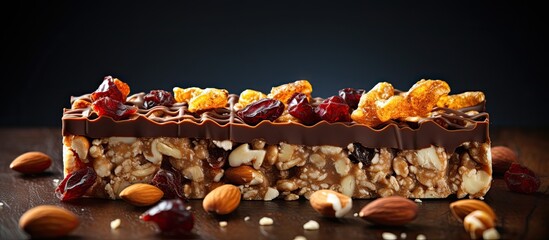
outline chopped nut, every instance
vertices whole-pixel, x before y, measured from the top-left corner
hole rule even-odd
[[[414,202],[418,203],[422,203],[422,200],[420,199],[415,199]]]
[[[385,240],[394,240],[398,239],[396,235],[392,233],[388,232],[383,232],[382,234],[382,238]]]
[[[244,221],[249,221],[250,219],[249,215],[248,217],[247,215],[244,219]]]
[[[116,219],[112,221],[111,220],[110,225],[111,229],[118,229],[121,225],[121,221],[120,219]]]
[[[295,237],[294,240],[307,240],[307,238],[303,236],[299,235]]]
[[[219,224],[220,227],[226,227],[228,224],[228,222],[226,221],[220,221]]]
[[[417,234],[416,240],[426,240],[427,239],[425,235],[421,234],[419,234],[418,236]]]
[[[403,233],[400,234],[400,238],[402,239],[406,239],[407,235],[407,234],[403,232]]]
[[[303,225],[303,228],[306,230],[318,230],[319,228],[319,223],[313,220],[311,220],[309,221]]]
[[[262,226],[272,225],[274,222],[272,218],[267,217],[263,217],[259,220],[259,224]]]

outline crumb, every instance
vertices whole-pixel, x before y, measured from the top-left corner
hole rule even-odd
[[[402,239],[406,239],[407,235],[407,234],[403,232],[403,233],[400,234],[400,238]]]
[[[247,215],[244,219],[244,221],[249,221],[250,219],[249,215],[248,217]]]
[[[319,223],[313,220],[311,220],[309,221],[303,225],[303,228],[306,230],[318,230],[319,228]]]
[[[422,203],[422,200],[420,199],[415,199],[414,201],[417,203]]]
[[[500,236],[498,232],[495,228],[492,228],[485,230],[482,235],[483,239],[500,239]]]
[[[84,207],[83,209],[82,207],[81,211],[85,211]]]
[[[426,240],[427,239],[425,235],[421,234],[419,234],[418,236],[417,234],[416,240]]]
[[[60,180],[58,179],[54,179],[52,180],[54,185],[57,186],[59,185]]]
[[[228,225],[227,221],[220,221],[219,224],[220,227],[226,227]]]
[[[0,209],[2,209],[4,205],[4,203],[2,202],[0,202]]]
[[[398,237],[394,234],[389,232],[383,232],[382,234],[382,238],[385,240],[396,240],[397,238]]]
[[[358,213],[354,213],[353,215],[354,217],[358,217],[360,215]]]
[[[482,200],[484,200],[484,197],[481,196],[479,199]]]
[[[295,237],[294,240],[307,240],[306,237],[299,235]]]
[[[111,220],[110,225],[111,229],[115,229],[119,228],[121,224],[121,220],[120,219],[116,219],[112,221]]]
[[[191,206],[187,206],[186,209],[186,210],[190,211],[192,207]]]
[[[260,219],[259,222],[259,223],[261,226],[272,225],[274,221],[273,220],[273,219],[268,217],[264,217]]]

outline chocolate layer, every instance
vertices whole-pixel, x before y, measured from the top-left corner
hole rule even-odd
[[[79,135],[95,138],[116,136],[127,137],[169,137],[202,138],[217,140],[230,140],[236,142],[249,142],[255,139],[262,138],[269,144],[276,144],[280,142],[312,146],[325,145],[331,145],[345,147],[350,143],[357,142],[367,147],[374,148],[420,149],[432,145],[444,147],[448,152],[452,152],[463,143],[471,141],[482,142],[489,142],[489,121],[488,114],[484,112],[484,103],[480,105],[460,111],[442,108],[435,108],[431,117],[411,119],[406,121],[392,121],[374,128],[354,123],[330,123],[322,121],[312,126],[307,126],[295,122],[283,123],[264,121],[255,126],[246,125],[236,114],[233,107],[238,99],[238,95],[230,95],[227,107],[199,113],[191,113],[187,111],[187,105],[183,103],[177,104],[171,107],[158,106],[150,109],[143,109],[143,93],[131,95],[127,102],[139,108],[138,114],[127,120],[114,121],[111,117],[99,117],[88,109],[65,109],[62,119],[62,135]],[[471,109],[481,113],[473,115],[464,114]],[[72,102],[78,98],[89,99],[89,95],[72,98]],[[318,103],[321,99],[317,98],[314,102]]]

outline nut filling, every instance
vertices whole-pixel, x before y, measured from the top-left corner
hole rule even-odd
[[[465,142],[453,151],[435,146],[414,150],[401,150],[389,148],[366,148],[356,143],[351,143],[345,148],[333,146],[308,146],[288,144],[284,142],[271,146],[261,139],[256,139],[249,143],[237,143],[226,140],[225,144],[207,139],[179,138],[160,137],[156,138],[114,137],[92,139],[75,135],[63,136],[63,156],[65,176],[84,165],[93,167],[97,175],[96,183],[87,191],[86,196],[92,197],[118,199],[121,191],[128,186],[135,183],[149,183],[157,172],[165,165],[170,165],[181,173],[183,192],[187,198],[202,199],[213,189],[226,183],[239,186],[244,200],[270,200],[274,199],[297,200],[302,196],[308,199],[313,192],[322,189],[334,190],[356,199],[376,198],[397,195],[409,198],[445,198],[453,194],[460,198],[481,198],[489,190],[492,177],[492,167],[489,142]]]

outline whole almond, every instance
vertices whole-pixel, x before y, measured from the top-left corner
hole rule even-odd
[[[10,166],[11,169],[25,174],[34,174],[43,172],[50,167],[52,163],[52,159],[46,154],[41,152],[33,151],[22,154],[14,159],[11,163]]]
[[[224,176],[227,182],[232,184],[239,185],[255,185],[263,183],[264,179],[263,175],[252,167],[247,165],[242,165],[237,167],[232,167],[225,170]]]
[[[472,212],[476,210],[480,210],[485,212],[491,216],[494,220],[494,222],[497,218],[495,213],[491,207],[483,201],[474,199],[465,199],[461,200],[455,201],[450,204],[450,208],[453,215],[461,222],[462,222],[465,217]]]
[[[495,146],[491,148],[492,162],[492,168],[494,173],[499,175],[503,175],[509,168],[512,163],[517,161],[517,156],[515,152],[509,148],[504,146]]]
[[[391,196],[389,197],[379,198],[371,202],[362,208],[358,215],[363,219],[375,224],[391,226],[398,226],[403,225],[413,220],[417,217],[418,209],[417,204],[409,199],[399,196]]]
[[[224,185],[217,187],[207,194],[203,200],[203,209],[208,212],[211,212],[222,215],[230,213],[235,210],[238,206],[240,202],[241,198],[241,193],[239,188],[233,185],[229,184],[224,184]]]
[[[137,183],[129,186],[120,192],[119,197],[129,203],[135,206],[149,206],[154,204],[158,202],[164,195],[163,191],[155,186],[149,184],[141,183]]]
[[[309,200],[310,204],[314,210],[324,216],[331,217],[335,217],[339,218],[342,217],[350,211],[352,207],[352,200],[350,197],[338,192],[331,190],[323,189],[325,190],[319,190],[310,195]]]
[[[23,214],[19,220],[19,226],[33,238],[53,238],[65,236],[75,229],[79,224],[79,220],[77,216],[71,212],[63,208],[51,205],[42,205],[30,209]]]

